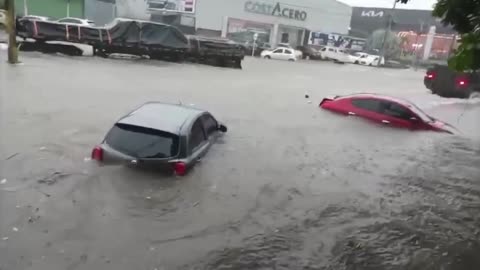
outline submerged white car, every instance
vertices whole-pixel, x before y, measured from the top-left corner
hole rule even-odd
[[[320,50],[320,54],[322,59],[333,60],[337,62],[345,63],[350,61],[349,56],[345,51],[344,49],[335,47],[325,46]]]
[[[294,53],[297,59],[301,59],[303,55],[302,51],[294,49],[290,44],[286,43],[279,43],[277,46],[277,48],[286,48],[292,50],[293,50]]]
[[[363,58],[360,60],[359,64],[363,65],[372,66],[382,66],[385,64],[385,60],[383,57],[380,61],[381,56],[377,55],[368,55],[367,57]]]
[[[265,50],[261,52],[261,57],[267,59],[285,60],[288,61],[295,61],[297,60],[297,56],[295,55],[294,50],[287,48],[278,48],[274,50]]]
[[[356,64],[360,64],[360,61],[369,56],[369,54],[368,53],[360,52],[356,52],[354,53],[349,55],[349,62],[352,63]]]

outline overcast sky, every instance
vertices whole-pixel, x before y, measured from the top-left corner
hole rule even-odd
[[[385,8],[386,7],[391,8],[393,5],[393,0],[339,0],[337,1],[343,2],[347,4],[352,6],[367,7],[381,7]],[[397,3],[397,8],[414,9],[432,9],[432,7],[436,1],[437,0],[410,0],[408,4],[401,4]]]

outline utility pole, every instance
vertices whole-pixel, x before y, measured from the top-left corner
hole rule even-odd
[[[8,50],[8,62],[12,64],[14,64],[18,63],[18,52],[16,38],[15,15],[15,0],[6,0],[5,4],[7,13],[6,16],[6,24],[9,37]]]
[[[24,14],[22,15],[27,16],[28,14],[28,5],[27,0],[25,0],[23,1],[24,7]]]
[[[385,59],[387,38],[388,35],[391,31],[392,26],[393,14],[395,10],[397,2],[397,0],[393,0],[393,6],[391,11],[387,20],[387,25],[384,36],[382,44],[381,52],[381,56],[378,61],[378,65],[376,66],[380,66],[382,59]]]

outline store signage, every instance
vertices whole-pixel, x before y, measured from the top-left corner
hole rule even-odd
[[[246,1],[244,7],[247,12],[273,16],[281,17],[294,20],[305,21],[307,18],[307,13],[306,11],[293,8],[279,2],[278,1],[275,5],[267,3],[254,1]]]
[[[361,16],[364,17],[382,17],[384,16],[384,12],[382,11],[375,12],[374,10],[371,10],[367,11],[362,11]]]

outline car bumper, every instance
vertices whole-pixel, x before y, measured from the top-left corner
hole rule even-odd
[[[424,84],[427,89],[432,90],[432,86],[433,82],[431,79],[424,78]]]

